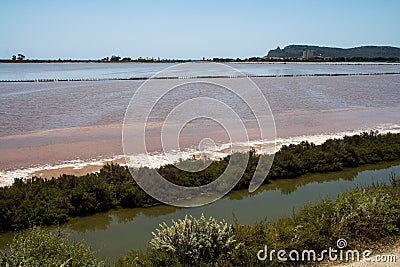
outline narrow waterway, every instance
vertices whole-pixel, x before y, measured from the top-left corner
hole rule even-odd
[[[170,206],[162,205],[148,208],[120,209],[85,217],[75,218],[60,227],[69,232],[72,239],[79,240],[83,239],[93,246],[100,258],[109,262],[133,249],[138,250],[145,250],[152,237],[151,233],[161,223],[182,218],[187,214],[199,217],[202,213],[207,217],[211,216],[219,220],[224,219],[230,223],[251,224],[264,220],[271,220],[285,216],[289,216],[308,203],[317,202],[326,197],[334,198],[339,194],[356,187],[368,186],[374,183],[390,183],[390,174],[400,175],[400,160],[398,161],[364,166],[339,172],[324,174],[308,174],[296,179],[279,180],[263,186],[254,193],[250,193],[246,190],[232,192],[227,196],[209,205],[193,208],[177,208]],[[0,235],[0,248],[12,238],[12,233],[5,233]]]

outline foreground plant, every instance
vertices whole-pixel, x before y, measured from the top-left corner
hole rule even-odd
[[[177,257],[181,263],[215,262],[222,257],[228,258],[232,257],[236,249],[240,246],[235,239],[233,227],[224,221],[218,221],[211,217],[207,220],[203,214],[199,219],[186,215],[183,220],[173,221],[170,227],[166,223],[160,224],[160,229],[156,229],[157,233],[152,233],[154,237],[150,242],[153,250],[172,253]]]
[[[70,266],[104,266],[104,263],[97,260],[89,246],[82,242],[69,242],[67,239],[66,234],[62,232],[54,233],[35,226],[34,228],[16,234],[12,242],[7,249],[0,252],[0,266],[17,266],[21,267],[26,266],[61,266],[65,267]]]

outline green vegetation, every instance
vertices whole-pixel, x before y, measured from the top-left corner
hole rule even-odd
[[[191,62],[191,59],[162,59],[158,57],[157,58],[151,57],[137,57],[139,58],[124,57],[113,55],[110,57],[105,57],[101,59],[60,59],[62,58],[56,59],[28,59],[22,54],[18,54],[18,56],[14,55],[11,56],[11,59],[0,59],[0,63],[69,63],[73,62],[78,63],[119,63],[128,62],[151,63],[172,63]],[[211,60],[206,61],[212,61]]]
[[[22,61],[26,58],[25,57],[23,54],[18,54],[18,57],[14,55],[12,57],[12,61],[17,61],[15,60]]]
[[[52,233],[39,227],[35,227],[23,232],[17,233],[12,242],[6,250],[0,252],[0,266],[18,266],[22,267],[37,266],[62,266],[66,267],[73,266],[79,267],[84,266],[104,266],[103,262],[97,260],[89,246],[82,242],[69,242],[64,232]]]
[[[167,226],[165,222],[160,225],[160,229],[156,229],[157,233],[153,233],[154,238],[150,242],[151,247],[146,254],[140,253],[133,251],[124,257],[119,259],[115,265],[120,266],[213,266],[217,263],[222,263],[230,262],[235,258],[235,254],[241,244],[235,240],[234,230],[233,226],[228,224],[224,221],[219,222],[211,217],[207,220],[203,214],[199,219],[192,217],[185,216],[185,218],[177,222],[173,221],[171,226]]]
[[[223,260],[229,260],[240,245],[234,240],[233,227],[224,221],[219,222],[212,218],[206,219],[203,214],[199,219],[192,217],[185,216],[184,220],[174,221],[170,227],[165,223],[160,225],[160,229],[156,229],[157,233],[152,233],[154,237],[150,242],[153,251],[162,253],[165,252],[173,254],[176,261],[188,265],[198,265],[205,262],[211,263]],[[155,265],[163,264],[162,261]]]
[[[16,179],[12,186],[0,188],[0,231],[6,231],[23,229],[38,225],[49,225],[62,223],[74,216],[83,216],[119,207],[144,207],[160,203],[148,195],[136,184],[127,167],[111,164],[103,167],[99,172],[78,177],[73,175],[64,175],[48,180],[35,177],[31,179]],[[320,173],[338,171],[348,167],[354,167],[366,164],[395,160],[400,158],[400,134],[390,134],[382,135],[375,132],[370,132],[341,139],[329,140],[320,146],[305,142],[295,145],[283,146],[280,151],[275,154],[274,162],[266,179],[265,184],[274,179],[283,179],[297,177],[306,173]],[[241,159],[245,158],[246,154],[237,153],[218,161],[212,162],[210,166],[204,170],[196,173],[183,171],[172,165],[163,166],[157,170],[161,175],[175,184],[187,186],[197,186],[207,184],[216,179],[226,168],[231,158]],[[245,171],[241,179],[234,189],[244,189],[248,187],[260,157],[252,150],[248,152],[249,160]],[[197,164],[200,162],[193,160],[182,161],[181,164]],[[146,168],[137,169],[137,175],[146,174]],[[268,160],[268,156],[264,156],[260,160]],[[240,164],[241,160],[232,165]]]
[[[158,243],[157,238],[164,240],[162,245],[152,246],[145,252],[139,252],[133,251],[118,260],[115,266],[192,266],[194,262],[196,266],[282,266],[283,262],[274,257],[273,260],[259,261],[257,257],[257,252],[267,246],[269,250],[284,250],[288,252],[292,250],[302,251],[311,249],[318,252],[330,247],[337,248],[336,242],[340,238],[344,238],[349,241],[347,249],[359,249],[368,242],[378,241],[382,237],[399,234],[400,230],[400,178],[393,178],[391,186],[377,185],[366,188],[355,189],[339,196],[335,201],[328,198],[319,203],[306,206],[291,217],[287,217],[271,222],[261,222],[255,225],[236,225],[231,232],[223,232],[230,237],[223,240],[235,240],[235,249],[229,251],[229,257],[215,257],[215,251],[204,247],[191,245],[187,247],[180,248],[180,252],[173,252],[168,248],[175,245],[176,240],[189,240],[193,237],[197,237],[197,233],[202,231],[197,228],[189,228],[185,220],[168,227],[164,225],[151,242],[151,244]],[[196,248],[196,253],[204,255],[189,264],[183,252],[187,253]],[[217,252],[222,245],[228,246],[229,241],[218,243]],[[300,265],[298,261],[288,262],[283,265]],[[183,229],[178,233],[173,232],[177,228]],[[204,228],[209,228],[204,223]],[[228,230],[230,226],[225,226]]]
[[[153,236],[148,249],[143,252],[132,251],[117,260],[113,265],[118,266],[254,266],[282,266],[282,262],[277,259],[261,261],[257,260],[257,253],[266,246],[270,250],[300,251],[313,249],[317,253],[330,247],[336,248],[336,243],[339,238],[345,238],[348,242],[347,249],[364,249],[368,243],[378,241],[383,237],[400,234],[400,177],[393,177],[390,185],[373,185],[367,188],[359,188],[340,195],[334,200],[326,198],[322,202],[306,206],[292,216],[283,218],[273,221],[266,221],[251,225],[230,225],[223,221],[219,222],[212,218],[206,219],[204,215],[197,219],[190,216],[169,225],[163,223]],[[67,240],[64,233],[50,232],[37,227],[16,234],[13,241],[6,250],[0,252],[0,266],[102,266],[106,264],[96,259],[90,248],[82,242],[72,243]],[[297,265],[308,262],[289,261],[285,265]]]
[[[375,186],[368,189],[358,189],[339,196],[336,201],[325,199],[321,203],[309,205],[290,218],[285,218],[272,222],[266,222],[251,226],[242,225],[237,227],[236,235],[239,242],[244,242],[246,249],[242,249],[239,253],[236,263],[245,262],[257,264],[256,252],[266,244],[270,249],[283,249],[289,251],[293,249],[300,251],[310,249],[321,251],[330,247],[336,248],[336,241],[340,238],[344,238],[349,241],[349,248],[359,248],[368,242],[379,240],[381,237],[398,234],[400,225],[400,200],[399,196],[400,186],[390,187]],[[277,261],[274,265],[279,265]]]

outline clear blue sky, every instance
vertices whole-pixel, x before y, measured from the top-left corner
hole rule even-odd
[[[176,1],[172,0],[158,1],[113,0],[107,1],[63,0],[0,0],[0,58],[10,58],[12,54],[23,53],[29,58],[51,58],[96,59],[115,54],[125,57],[197,58],[206,57],[238,57],[263,56],[270,49],[291,44],[311,44],[327,46],[350,47],[364,45],[381,45],[400,46],[400,1],[394,0],[334,1],[330,0],[302,1],[287,1],[283,0],[267,1],[226,1],[222,0]]]

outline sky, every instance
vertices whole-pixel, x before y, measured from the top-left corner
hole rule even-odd
[[[304,44],[340,47],[351,47],[365,45],[386,45],[400,47],[400,1],[394,0],[361,0],[333,1],[329,0],[291,1],[285,0],[235,1],[215,0],[187,1],[167,0],[162,1],[128,0],[89,0],[85,1],[77,0],[0,0],[0,58],[10,58],[14,54],[22,53],[29,59],[97,59],[113,55],[135,58],[141,57],[193,59],[220,57],[245,58],[256,56],[263,56],[271,49],[292,44]]]

